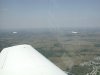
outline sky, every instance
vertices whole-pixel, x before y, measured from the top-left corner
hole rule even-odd
[[[0,0],[0,29],[24,29],[29,28],[27,29],[34,28],[44,28],[65,27],[71,27],[75,28],[80,27],[89,28],[98,27],[96,28],[100,27],[100,0]]]

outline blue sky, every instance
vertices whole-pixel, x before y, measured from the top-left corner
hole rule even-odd
[[[75,27],[73,28],[82,27],[100,27],[100,0],[0,0],[0,28],[5,29],[18,28],[42,28],[59,27]]]

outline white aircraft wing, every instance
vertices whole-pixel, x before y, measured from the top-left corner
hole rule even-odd
[[[5,48],[1,51],[0,56],[0,75],[68,75],[52,63],[42,55],[36,50],[29,45],[19,45],[17,46],[16,46]]]

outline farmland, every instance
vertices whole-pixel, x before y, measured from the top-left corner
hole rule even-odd
[[[76,75],[83,75],[87,74],[87,72],[91,72],[92,70],[92,66],[87,66],[87,65],[82,67],[80,64],[91,61],[95,58],[98,57],[100,57],[100,31],[95,29],[86,30],[82,29],[83,30],[79,29],[75,30],[76,31],[79,33],[72,33],[73,30],[71,29],[56,29],[58,30],[53,29],[49,30],[43,29],[44,30],[40,29],[42,30],[17,30],[15,31],[19,33],[13,33],[14,30],[5,31],[1,31],[0,34],[0,50],[1,50],[6,47],[17,45],[23,44],[27,44],[31,45],[37,50],[50,60],[59,67],[63,70],[69,72],[70,72]],[[82,69],[84,71],[83,74],[81,74],[82,72],[80,71],[79,73],[79,69]]]

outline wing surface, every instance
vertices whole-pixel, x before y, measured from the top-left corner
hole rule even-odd
[[[41,54],[31,46],[29,45],[23,44],[25,45],[11,46],[13,47],[4,48],[0,54],[0,75],[68,75],[60,69],[47,59]]]

